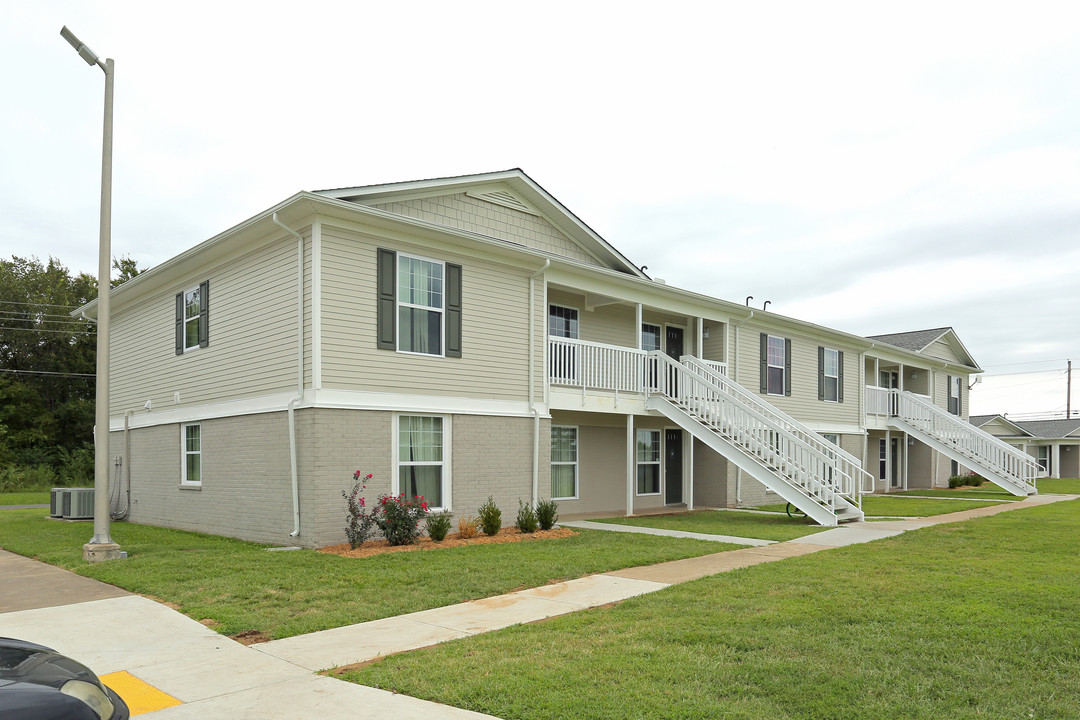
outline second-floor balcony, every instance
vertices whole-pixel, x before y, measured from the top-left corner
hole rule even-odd
[[[644,393],[648,384],[655,386],[657,369],[654,363],[649,361],[646,351],[627,347],[566,338],[548,338],[547,374],[550,385],[588,390],[635,393]],[[727,363],[704,360],[718,374],[727,375]]]

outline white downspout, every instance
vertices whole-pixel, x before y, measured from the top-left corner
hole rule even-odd
[[[290,467],[294,522],[294,528],[288,537],[297,537],[300,532],[300,518],[295,421],[294,407],[296,403],[302,400],[304,396],[304,254],[302,236],[281,222],[275,212],[272,217],[273,222],[290,234],[297,238],[298,271],[297,280],[297,304],[298,312],[297,335],[297,395],[288,402],[287,409],[290,456]]]
[[[540,411],[535,402],[535,279],[547,270],[550,265],[550,259],[547,259],[542,267],[529,277],[529,395],[530,407],[534,416],[534,438],[532,480],[532,501],[534,508],[539,499],[538,492],[540,425]]]

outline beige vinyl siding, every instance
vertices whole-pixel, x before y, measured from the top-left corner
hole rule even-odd
[[[948,399],[949,395],[948,380],[950,376],[954,378],[958,377],[962,377],[961,388],[961,411],[960,416],[966,419],[968,417],[969,405],[969,392],[968,388],[969,380],[967,375],[950,374],[946,369],[945,371],[935,371],[933,400],[935,405],[947,411],[948,409]]]
[[[1007,426],[999,420],[991,420],[981,426],[981,430],[998,437],[1006,437],[1015,436],[1018,432],[1013,428]]]
[[[966,361],[958,356],[946,339],[944,337],[935,341],[922,350],[922,354],[937,358],[951,362],[958,362],[962,363]]]
[[[346,390],[526,401],[528,397],[528,271],[403,243],[378,239],[324,224],[322,234],[322,387]],[[446,262],[462,264],[462,359],[400,353],[376,348],[377,251],[380,247]],[[541,373],[540,351],[537,347],[537,373]]]
[[[719,362],[726,362],[724,336],[724,324],[711,321],[706,321],[704,327],[709,330],[709,337],[703,338],[703,359]]]
[[[787,330],[771,330],[759,325],[746,324],[739,329],[739,346],[736,350],[737,356],[736,381],[745,388],[759,395],[777,408],[803,422],[848,424],[857,426],[860,422],[859,350],[814,338],[795,334]],[[759,394],[760,336],[762,332],[779,337],[789,338],[792,342],[791,373],[791,397]],[[818,401],[818,361],[817,350],[819,346],[844,351],[844,403]]]
[[[180,392],[180,406],[241,399],[295,390],[297,349],[296,246],[292,238],[274,241],[254,251],[189,276],[185,280],[113,313],[111,336],[111,377],[110,400],[114,417],[129,409],[140,409],[150,400],[154,410],[174,407],[174,393]],[[175,355],[175,295],[209,280],[209,346]],[[310,321],[304,333],[310,335]]]
[[[441,225],[501,239],[517,244],[595,265],[602,265],[595,258],[542,217],[460,193],[448,195],[379,204],[372,207]]]

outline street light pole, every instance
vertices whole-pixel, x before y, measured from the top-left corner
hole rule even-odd
[[[122,557],[119,545],[111,541],[109,524],[109,452],[110,418],[109,395],[111,251],[111,211],[114,61],[110,57],[102,61],[64,25],[60,34],[90,66],[96,65],[103,70],[105,77],[98,271],[97,340],[95,404],[95,471],[94,534],[89,543],[83,546],[84,561],[97,562]]]

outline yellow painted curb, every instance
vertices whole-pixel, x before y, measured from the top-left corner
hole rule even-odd
[[[182,704],[181,701],[155,688],[125,671],[120,671],[100,676],[101,681],[119,695],[129,707],[130,713],[133,716]]]

